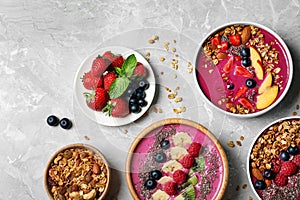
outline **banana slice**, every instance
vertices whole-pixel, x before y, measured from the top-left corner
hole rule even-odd
[[[192,143],[192,139],[191,138],[187,133],[183,132],[178,132],[177,134],[172,137],[173,141],[173,144],[176,146],[185,147],[186,144],[188,144]]]
[[[177,146],[173,147],[170,149],[170,151],[171,159],[173,160],[177,160],[181,159],[184,155],[188,154],[187,150],[185,148]]]
[[[174,179],[168,176],[164,176],[162,177],[157,181],[159,184],[163,184],[169,181],[172,181]]]
[[[158,189],[152,196],[152,200],[168,200],[170,196],[165,192],[161,190]]]
[[[174,160],[171,160],[167,162],[163,165],[162,170],[163,172],[168,173],[172,173],[177,170],[180,169],[184,168],[183,167],[178,161]]]

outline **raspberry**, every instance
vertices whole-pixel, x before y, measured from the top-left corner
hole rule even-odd
[[[176,192],[176,187],[177,187],[176,183],[172,181],[170,181],[166,182],[163,186],[163,190],[168,194],[170,195],[174,195],[178,192]]]
[[[187,174],[181,170],[176,170],[173,175],[173,179],[176,183],[180,185],[184,183],[185,181],[186,183],[187,178]]]
[[[201,144],[193,142],[189,147],[188,150],[189,154],[194,157],[198,157],[199,155],[200,150],[201,148]]]
[[[297,167],[300,167],[300,154],[299,154],[295,156],[294,157],[292,161],[292,162],[296,164]]]
[[[190,155],[188,154],[186,155],[182,158],[181,163],[184,168],[190,169],[193,165],[195,161],[194,158]]]
[[[279,173],[281,167],[279,166],[281,165],[276,165],[276,164],[272,167],[272,171],[275,173]]]
[[[288,178],[285,176],[281,174],[277,174],[275,177],[274,181],[277,186],[283,186],[287,185],[288,181]]]
[[[285,176],[289,176],[294,175],[297,171],[298,167],[297,169],[296,163],[295,165],[292,161],[289,161],[282,163],[281,170],[280,168],[280,173]]]

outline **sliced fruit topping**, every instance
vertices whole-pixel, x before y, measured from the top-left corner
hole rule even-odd
[[[182,164],[175,160],[171,160],[167,162],[163,165],[162,170],[165,173],[172,173],[177,170],[180,169],[184,168],[183,167]]]
[[[52,115],[48,117],[47,120],[47,124],[50,126],[57,126],[59,124],[59,120],[56,116]]]
[[[256,105],[257,109],[262,109],[266,108],[272,104],[275,100],[278,94],[278,87],[277,85],[273,85],[275,86],[267,87],[263,93],[257,96],[257,103]]]
[[[280,159],[284,161],[288,161],[290,158],[290,157],[289,153],[285,150],[283,150],[280,154]]]
[[[177,192],[177,184],[175,182],[171,181],[168,181],[170,182],[166,182],[163,186],[163,190],[168,194],[171,195],[175,195]]]
[[[256,87],[256,83],[257,84],[255,80],[253,79],[247,79],[245,83],[245,84],[248,88],[252,88]]]
[[[234,56],[230,57],[226,64],[223,66],[223,71],[226,73],[230,73],[232,69],[233,65],[233,61],[234,57],[232,57]]]
[[[151,179],[147,179],[149,180],[146,180],[144,185],[147,189],[151,190],[156,188],[157,184],[155,180]]]
[[[247,108],[253,112],[255,111],[255,108],[254,107],[248,98],[244,97],[240,98],[238,101],[243,107]]]
[[[264,72],[262,66],[262,62],[260,54],[256,49],[255,47],[251,46],[250,47],[250,56],[252,64],[253,68],[254,66],[256,76],[259,80],[263,80]]]
[[[289,146],[287,150],[289,154],[294,155],[298,154],[299,153],[299,149],[298,146]]]
[[[203,172],[205,168],[206,162],[205,158],[203,156],[199,156],[196,160],[196,165],[191,169],[195,172],[199,172],[201,173]]]
[[[269,72],[268,72],[266,77],[263,81],[258,90],[258,94],[262,94],[266,89],[267,88],[271,86],[273,82],[273,77],[271,73]]]
[[[189,186],[189,185],[193,185],[194,186],[198,183],[198,179],[196,175],[193,175],[193,176],[189,178],[186,182],[181,185],[180,188],[184,189],[185,188]]]
[[[166,149],[170,148],[170,144],[169,140],[163,140],[160,144],[161,148]]]
[[[240,66],[236,66],[235,68],[234,75],[242,76],[245,77],[252,78],[254,76],[247,68]]]
[[[62,128],[65,129],[70,129],[72,127],[72,123],[68,118],[64,118],[62,119],[61,119],[59,123]]]
[[[185,148],[177,146],[170,148],[170,153],[171,159],[176,160],[178,160],[182,158],[183,156],[188,154],[187,150]]]
[[[170,181],[174,180],[170,177],[168,176],[165,176],[161,177],[158,181],[159,184],[163,184],[169,181]]]
[[[192,167],[195,162],[195,159],[190,155],[188,154],[186,155],[181,159],[181,163],[184,168],[189,169]]]
[[[152,195],[152,200],[168,200],[170,196],[165,192],[159,189]]]
[[[240,53],[241,57],[250,57],[250,49],[246,47],[245,47],[241,49]]]
[[[261,180],[257,180],[257,182],[256,180],[254,185],[255,189],[260,190],[264,190],[267,186],[265,182]]]
[[[220,44],[221,48],[221,50],[225,51],[226,50],[228,49],[229,45],[230,44],[226,41],[225,41]]]
[[[159,180],[162,176],[162,175],[161,171],[157,170],[154,170],[150,172],[150,177],[155,180]]]
[[[221,43],[221,39],[220,36],[215,36],[212,40],[211,38],[211,43],[217,46]]]
[[[186,182],[187,178],[187,174],[181,170],[176,170],[173,174],[173,179],[176,183],[180,185]]]
[[[184,192],[183,192],[178,196],[173,200],[195,200],[196,198],[196,193],[195,189],[191,184],[190,186],[186,188]]]
[[[191,156],[196,157],[200,156],[199,155],[200,150],[201,148],[201,144],[194,142],[189,146],[188,151],[188,152]]]
[[[241,86],[243,87],[240,87],[238,91],[237,91],[235,96],[234,99],[237,99],[244,95],[248,90],[249,89],[245,86]]]
[[[154,157],[155,161],[159,163],[164,163],[166,160],[166,154],[164,152],[161,152],[157,153]]]
[[[172,137],[173,141],[173,144],[176,146],[185,147],[185,145],[190,144],[192,141],[191,137],[186,133],[184,132],[180,132],[178,133]]]
[[[234,46],[239,46],[241,44],[241,40],[240,35],[236,34],[238,35],[233,35],[229,36],[230,43]]]

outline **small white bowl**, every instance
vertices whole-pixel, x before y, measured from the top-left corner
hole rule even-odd
[[[196,70],[194,70],[194,78],[196,83],[199,90],[202,95],[211,106],[215,108],[222,113],[241,118],[247,118],[256,117],[265,113],[269,111],[282,101],[284,97],[288,91],[291,84],[292,79],[293,75],[293,64],[291,55],[288,48],[282,39],[275,32],[268,28],[263,25],[251,22],[232,22],[220,26],[216,28],[212,31],[199,43],[199,47],[194,57],[194,65]],[[227,27],[235,26],[233,25],[239,25],[254,26],[264,31],[274,37],[274,40],[276,40],[275,45],[280,48],[280,52],[283,52],[286,64],[287,64],[285,71],[287,76],[284,79],[284,83],[283,88],[279,89],[278,95],[272,104],[265,108],[259,110],[255,108],[255,112],[251,112],[246,114],[242,114],[230,112],[226,107],[226,97],[227,97],[224,80],[221,76],[221,70],[216,70],[216,72],[213,72],[213,67],[218,67],[212,64],[205,66],[199,66],[200,54],[203,50],[204,45],[208,38],[210,38],[223,29],[223,30]],[[209,74],[217,74],[218,71],[219,79],[216,79],[211,75],[212,78],[209,77]],[[208,97],[212,92],[217,93],[224,93],[222,94],[217,94],[218,96]],[[201,67],[207,68],[207,72],[210,69],[212,70],[204,74],[204,70],[199,68]],[[216,91],[217,86],[216,86],[219,82],[218,86],[222,86],[221,91]],[[205,83],[201,87],[200,80]],[[257,83],[261,84],[262,80],[258,80]],[[200,73],[204,77],[200,79]],[[221,99],[221,95],[225,96],[225,98]],[[280,59],[278,63],[282,62]],[[202,70],[201,73],[197,71]],[[235,63],[240,61],[234,61]],[[264,72],[264,78],[266,75]],[[256,96],[253,97],[256,99]],[[233,89],[236,90],[237,88]],[[207,79],[207,81],[204,80]],[[256,100],[255,103],[256,106]]]

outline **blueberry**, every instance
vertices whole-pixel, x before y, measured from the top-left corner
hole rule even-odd
[[[137,99],[144,99],[146,95],[146,94],[142,89],[141,91],[139,87],[136,91],[136,95]]]
[[[133,113],[139,113],[141,110],[140,106],[137,104],[134,103],[129,105],[129,110]]]
[[[264,190],[267,186],[265,182],[261,180],[257,180],[254,185],[255,189],[260,190]]]
[[[129,102],[129,104],[138,104],[138,99],[137,98],[133,96],[134,97],[130,97]]]
[[[132,88],[128,88],[126,92],[127,95],[130,96],[131,96],[134,91],[134,89]]]
[[[241,62],[243,66],[247,67],[251,65],[251,60],[247,57],[243,57]]]
[[[232,83],[228,83],[227,85],[227,89],[232,90],[234,89],[234,84]]]
[[[148,181],[147,179],[144,185],[146,188],[150,190],[154,189],[157,185],[156,181],[152,179],[148,179]]]
[[[148,103],[147,102],[145,99],[139,99],[138,102],[139,106],[143,107],[147,106]]]
[[[162,176],[162,175],[161,171],[158,170],[154,170],[150,172],[150,177],[156,180],[159,180]]]
[[[299,152],[299,148],[296,146],[289,146],[287,150],[289,154],[294,155],[298,154]]]
[[[61,119],[59,123],[62,128],[65,129],[70,129],[72,127],[72,123],[68,118],[64,118],[62,119]]]
[[[250,49],[245,47],[241,49],[240,54],[242,57],[250,57]]]
[[[245,83],[245,85],[249,88],[254,88],[256,85],[256,81],[253,79],[247,79]]]
[[[289,153],[287,151],[283,150],[280,154],[280,159],[284,161],[288,161],[290,157]]]
[[[266,170],[263,171],[263,177],[269,180],[271,180],[275,178],[275,173],[271,170],[266,169]]]
[[[170,148],[170,144],[169,140],[163,140],[160,144],[161,148],[166,149]]]
[[[166,154],[162,152],[160,152],[156,154],[154,158],[156,162],[161,163],[165,162],[166,160]]]
[[[149,87],[149,82],[145,80],[141,80],[138,84],[140,88],[145,89],[143,90],[147,90]]]
[[[47,124],[50,126],[57,126],[59,124],[59,120],[56,116],[52,115],[48,117],[47,120]]]

